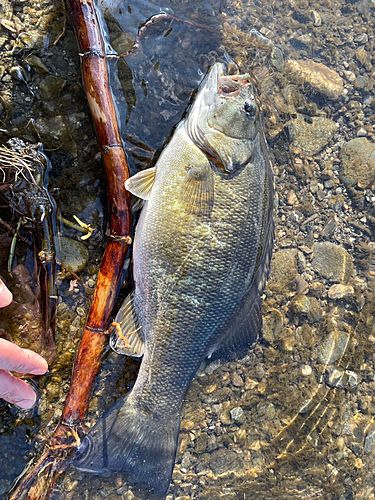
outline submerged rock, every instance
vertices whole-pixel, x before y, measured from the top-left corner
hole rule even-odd
[[[329,242],[320,242],[314,244],[313,248],[314,256],[313,254],[312,266],[319,274],[333,282],[336,282],[346,284],[349,280],[353,270],[353,263],[352,258],[348,252],[342,247]]]
[[[360,188],[365,189],[375,181],[375,144],[371,142],[365,137],[358,137],[347,142],[342,148],[340,152],[341,165],[340,174],[341,179],[345,184],[347,186],[357,186]]]
[[[301,85],[306,85],[315,92],[320,93],[331,99],[336,99],[344,93],[343,80],[336,71],[333,70],[321,63],[317,63],[310,59],[304,60],[295,60],[291,59],[285,64],[284,73],[289,79],[295,83]]]
[[[61,253],[62,269],[67,273],[71,272],[78,273],[84,270],[88,262],[89,256],[89,252],[84,244],[76,240],[66,237],[61,237]]]
[[[336,123],[327,118],[321,117],[315,117],[309,118],[307,122],[302,114],[295,119],[290,121],[288,125],[290,138],[291,138],[293,145],[299,148],[307,155],[314,155],[318,153],[326,146],[333,136],[337,129]]]

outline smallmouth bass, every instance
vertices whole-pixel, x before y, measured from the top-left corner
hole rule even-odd
[[[126,181],[127,189],[145,201],[136,229],[133,253],[134,292],[126,299],[115,320],[121,327],[112,335],[111,345],[118,352],[143,359],[132,392],[119,400],[96,424],[83,441],[77,453],[75,464],[78,468],[92,472],[125,471],[137,482],[152,490],[157,497],[164,498],[170,484],[175,458],[183,398],[202,361],[207,357],[227,359],[232,355],[243,355],[262,328],[261,297],[269,271],[274,235],[273,212],[273,174],[259,112],[249,75],[225,76],[223,64],[217,63],[211,69],[202,83],[195,99],[184,120],[180,122],[154,168],[140,172]]]

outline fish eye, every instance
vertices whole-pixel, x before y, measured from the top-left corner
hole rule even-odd
[[[251,102],[245,102],[243,106],[243,109],[248,116],[254,116],[256,113],[256,106],[254,102],[250,101]]]

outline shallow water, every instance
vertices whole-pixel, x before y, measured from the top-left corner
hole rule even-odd
[[[137,2],[113,6],[111,15],[102,7],[109,26],[109,44],[120,53],[128,50],[140,24],[162,9],[178,19],[164,19],[147,28],[135,53],[121,60],[111,59],[113,87],[132,171],[148,166],[152,151],[158,151],[182,116],[206,69],[216,60],[232,59],[242,72],[251,70],[258,79],[258,95],[275,170],[277,195],[275,256],[263,303],[264,333],[246,358],[214,369],[210,365],[194,380],[184,403],[178,454],[168,499],[325,498],[329,499],[374,498],[375,435],[373,389],[375,385],[373,316],[375,308],[374,285],[374,201],[375,163],[373,159],[375,101],[373,88],[374,36],[374,2],[317,1],[301,0],[269,2],[264,6],[259,2]],[[31,7],[21,1],[3,4],[1,14],[14,25],[1,25],[0,42],[3,51],[0,57],[2,142],[15,135],[42,141],[53,165],[49,189],[60,188],[55,196],[63,217],[71,219],[74,214],[97,229],[95,235],[83,242],[89,251],[89,261],[74,284],[72,275],[60,276],[57,330],[57,361],[48,377],[39,377],[40,406],[31,412],[21,412],[1,402],[0,456],[0,494],[4,494],[27,462],[44,445],[36,435],[41,427],[47,435],[59,418],[69,383],[71,366],[105,240],[106,220],[105,183],[101,164],[94,159],[98,149],[81,85],[79,62],[74,36],[68,20],[62,37],[54,44],[66,23],[62,9],[47,0]],[[107,352],[95,388],[88,418],[89,426],[119,396],[127,392],[136,378],[137,363]],[[128,487],[120,476],[107,479],[70,469],[60,482],[53,499],[148,498],[144,493]],[[255,27],[272,41],[276,49],[252,46],[248,32]],[[13,79],[9,71],[16,65],[24,66],[32,95],[23,81]],[[79,239],[78,232],[60,225],[63,236]],[[6,278],[5,255],[1,253],[0,274]],[[308,64],[297,72],[294,61],[307,60]],[[43,72],[39,64],[29,57],[36,54],[49,73]],[[17,249],[17,263],[24,261],[22,246]],[[146,143],[147,152],[133,146]],[[323,63],[332,73],[312,63]],[[26,337],[17,340],[31,347]]]

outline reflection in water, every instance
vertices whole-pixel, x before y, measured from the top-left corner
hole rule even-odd
[[[372,66],[374,55],[373,3],[367,2],[284,1],[278,2],[184,2],[123,4],[104,14],[109,26],[111,46],[118,52],[128,52],[139,28],[149,17],[162,10],[183,21],[165,19],[149,27],[141,38],[139,50],[123,60],[113,59],[113,86],[124,132],[137,145],[147,144],[147,152],[133,149],[132,169],[145,168],[153,150],[159,150],[173,127],[179,121],[206,68],[227,53],[243,72],[252,70],[256,77],[265,127],[274,160],[279,201],[276,224],[276,252],[265,297],[263,336],[245,359],[215,369],[209,364],[193,382],[185,401],[177,461],[168,498],[224,499],[273,498],[374,498],[374,401],[374,245],[374,197],[373,128],[374,102]],[[13,102],[0,110],[2,119],[15,134],[22,134],[31,116],[46,148],[61,150],[49,153],[56,168],[54,185],[61,187],[60,205],[63,211],[72,212],[87,222],[94,211],[94,227],[101,229],[103,214],[96,197],[102,182],[91,162],[96,150],[83,97],[78,88],[78,59],[66,59],[77,52],[69,25],[65,37],[49,49],[40,44],[24,10],[21,16],[40,59],[52,75],[65,79],[65,88],[59,91],[49,83],[38,61],[34,60],[28,84],[37,96],[33,97],[22,82],[13,87]],[[69,281],[61,283],[60,329],[59,364],[50,379],[41,380],[42,401],[41,414],[45,422],[52,416],[48,409],[66,389],[77,334],[86,293],[69,291]],[[96,387],[88,421],[92,421],[119,396],[127,392],[135,379],[136,364],[108,354]],[[54,498],[142,498],[142,493],[131,493],[121,478],[92,477],[71,469]],[[3,492],[21,467],[18,450],[26,448],[19,429],[34,433],[38,421],[17,419],[4,404],[0,484]],[[258,28],[280,49],[271,54],[250,45],[249,30]],[[89,246],[91,268],[82,274],[85,285],[92,277],[99,238]],[[17,39],[17,32],[6,31],[2,24],[4,44]],[[23,63],[5,52],[4,68]],[[16,424],[17,462],[10,437]],[[207,30],[182,22],[186,20],[209,25]],[[62,27],[53,17],[55,40]],[[41,31],[49,27],[43,9]],[[10,81],[2,76],[2,82],[12,89]],[[6,468],[10,461],[19,469]]]

